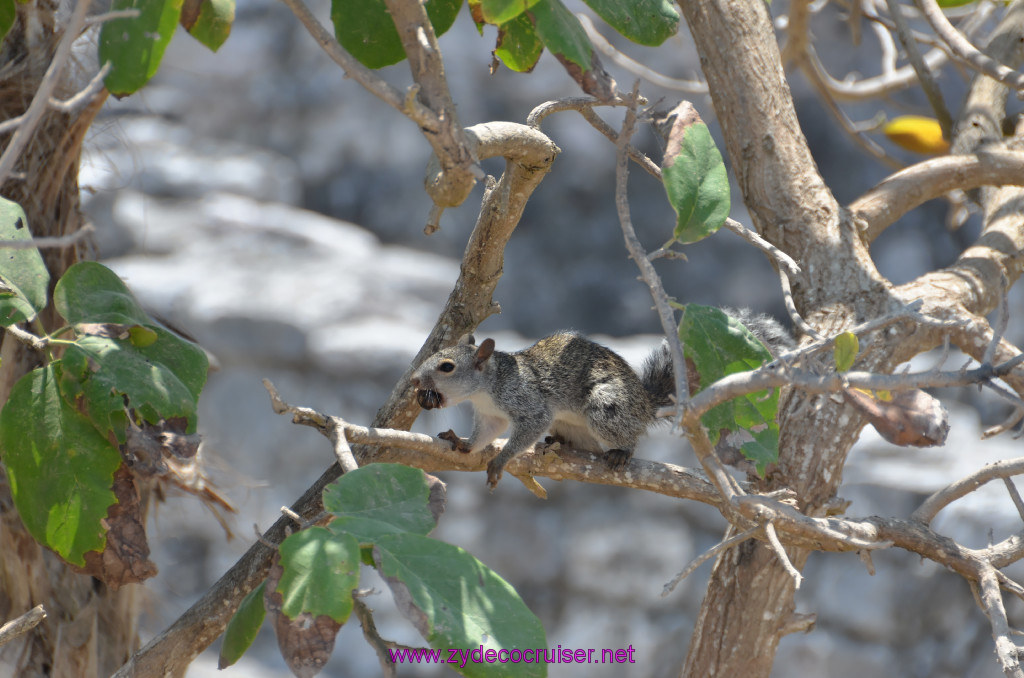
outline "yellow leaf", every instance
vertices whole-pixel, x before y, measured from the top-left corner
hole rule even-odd
[[[895,118],[885,124],[883,131],[889,140],[903,148],[918,153],[929,155],[940,155],[949,151],[949,142],[943,138],[941,128],[937,120],[920,116],[909,115]]]

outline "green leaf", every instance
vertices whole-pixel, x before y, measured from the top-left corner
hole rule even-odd
[[[212,51],[216,52],[229,36],[235,16],[235,0],[184,0],[180,20],[181,25],[197,40]]]
[[[183,0],[113,0],[110,9],[115,11],[133,9],[140,10],[137,17],[114,19],[103,23],[99,37],[99,60],[101,64],[111,62],[111,70],[105,80],[106,88],[117,97],[127,96],[144,86],[157,71],[166,48],[173,35],[180,18]]]
[[[727,315],[719,308],[690,304],[684,307],[679,333],[687,360],[692,361],[699,378],[699,392],[725,376],[754,369],[772,359],[770,352],[741,322]],[[722,431],[747,430],[758,444],[748,443],[743,446],[744,454],[749,449],[760,473],[768,463],[778,458],[777,433],[778,388],[741,396],[713,408],[702,417],[702,423],[708,428],[711,441],[716,444]],[[773,439],[770,432],[775,433],[774,448],[770,447]],[[761,447],[770,448],[767,453]]]
[[[533,22],[537,34],[546,47],[559,61],[568,74],[573,78],[584,92],[602,101],[610,101],[616,95],[616,83],[601,66],[600,60],[578,18],[564,6],[560,0],[541,0],[527,12]]]
[[[740,449],[743,455],[754,463],[756,472],[763,477],[768,465],[778,460],[779,440],[779,429],[775,427],[752,433],[754,440],[743,444]]]
[[[150,318],[118,276],[111,270],[99,263],[86,261],[73,264],[55,285],[54,300],[56,309],[67,322],[74,325],[82,323],[115,323],[133,325],[151,324]]]
[[[266,611],[263,598],[265,581],[260,584],[244,598],[226,628],[223,637],[218,664],[218,669],[223,669],[236,663],[255,640],[265,618]]]
[[[325,615],[342,625],[353,609],[352,592],[359,584],[360,549],[356,538],[347,534],[338,534],[322,527],[315,526],[290,535],[279,546],[280,563],[284,571],[276,589],[283,597],[282,613],[293,620],[304,612],[314,616]]]
[[[400,609],[432,647],[476,649],[482,647],[482,651],[518,648],[522,650],[546,648],[546,640],[542,625],[511,586],[492,570],[461,548],[415,534],[406,533],[383,536],[374,548],[374,557],[380,572],[387,582]],[[448,664],[464,676],[545,676],[547,666],[543,663],[496,664],[468,662],[464,666]]]
[[[13,25],[16,18],[16,5],[14,0],[0,0],[0,41],[4,38]]]
[[[106,543],[105,521],[109,507],[117,502],[112,486],[114,473],[122,462],[120,454],[91,424],[88,419],[74,409],[60,396],[57,385],[59,378],[60,360],[24,376],[15,384],[0,414],[0,447],[15,505],[24,524],[33,537],[53,550],[70,563],[85,567],[84,554],[90,551],[103,551]]]
[[[846,372],[851,368],[859,351],[859,342],[857,336],[850,332],[844,332],[836,337],[833,352],[836,368],[838,372]]]
[[[535,5],[540,0],[481,0],[480,4],[482,15],[487,23],[499,25],[504,24],[521,15],[528,9]]]
[[[972,3],[977,0],[938,0],[938,5],[943,8],[950,8],[964,6]]]
[[[196,431],[198,397],[205,382],[208,364],[205,354],[200,348],[159,327],[149,327],[158,338],[155,342],[145,347],[135,346],[132,341],[102,336],[84,335],[67,347],[63,360],[65,366],[61,386],[64,395],[90,418],[101,433],[108,436],[113,434],[119,442],[124,442],[126,421],[124,412],[126,406],[150,423],[155,424],[162,420],[185,419],[185,433]]]
[[[495,51],[495,56],[510,69],[519,72],[529,72],[534,68],[543,51],[543,45],[535,30],[532,22],[528,16],[522,14],[500,26]]]
[[[536,33],[550,52],[561,60],[566,60],[587,71],[591,68],[593,48],[585,31],[576,16],[559,0],[540,0],[531,8],[530,13],[534,21]]]
[[[153,323],[118,276],[103,265],[93,262],[81,262],[70,267],[54,288],[55,309],[75,328],[78,338],[65,352],[61,390],[65,398],[88,416],[103,435],[113,435],[120,443],[125,441],[125,405],[151,424],[178,418],[185,419],[187,433],[195,432],[197,400],[206,380],[208,363],[205,353],[196,345]]]
[[[397,63],[405,59],[406,55],[396,28],[383,0],[331,0],[331,15],[336,37],[340,44],[364,65],[370,68],[379,68]],[[427,13],[436,35],[440,36],[450,28],[461,7],[462,0],[427,0],[425,4]]]
[[[38,249],[12,249],[0,247],[0,280],[2,284],[0,291],[0,326],[5,327],[34,318],[46,305],[49,274]],[[28,241],[33,238],[28,226],[27,218],[21,206],[14,202],[0,198],[0,245],[4,241]]]
[[[410,532],[426,535],[433,530],[437,522],[429,507],[430,489],[424,471],[399,464],[370,464],[342,476],[324,489],[323,500],[325,509],[339,517],[329,525],[331,530],[337,532],[348,532],[356,536],[361,543],[374,542],[381,535],[399,532]]]
[[[658,46],[678,31],[679,15],[674,3],[664,0],[583,0],[587,5],[601,16],[601,18],[621,34],[636,43],[651,46]]]
[[[670,202],[678,217],[673,238],[684,243],[696,242],[714,233],[722,226],[730,211],[730,193],[728,177],[722,158],[707,127],[690,104],[684,103],[688,108],[679,107],[669,134],[662,166],[664,184]]]

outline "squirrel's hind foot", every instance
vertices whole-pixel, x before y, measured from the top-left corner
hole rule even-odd
[[[633,454],[633,450],[619,449],[612,449],[605,452],[607,463],[612,470],[620,470],[626,466],[632,458]]]

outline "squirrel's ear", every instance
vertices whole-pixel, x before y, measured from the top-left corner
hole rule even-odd
[[[475,345],[475,339],[472,333],[469,333],[462,335],[458,342],[458,345]]]
[[[483,341],[476,352],[474,362],[474,368],[478,370],[481,369],[482,365],[490,358],[494,350],[495,344],[493,339],[488,338]]]

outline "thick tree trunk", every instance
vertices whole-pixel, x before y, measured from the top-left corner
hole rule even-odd
[[[839,206],[819,174],[798,122],[767,7],[761,0],[699,0],[679,3],[696,43],[733,170],[757,230],[799,262],[803,274],[794,281],[794,298],[802,314],[824,335],[840,331],[861,320],[885,314],[894,299],[890,285],[878,274],[851,218]],[[771,671],[778,642],[792,623],[794,583],[767,545],[753,541],[725,553],[715,565],[682,675],[767,677]],[[851,410],[824,397],[792,392],[781,403],[780,467],[761,484],[765,490],[788,488],[796,492],[802,512],[818,514],[838,490],[847,453],[864,423]],[[863,368],[888,371],[907,355],[875,344],[861,357]],[[798,569],[804,565],[809,552],[789,548],[790,559]]]
[[[39,546],[24,528],[14,508],[6,477],[0,468],[0,585],[0,622],[13,618],[42,603],[48,618],[31,633],[0,647],[0,674],[31,678],[38,676],[64,676],[76,678],[111,675],[137,646],[136,622],[138,605],[132,586],[115,592],[90,577],[75,573],[50,551]],[[82,139],[105,98],[100,97],[75,114],[47,111],[15,168],[16,174],[0,188],[3,197],[22,204],[34,236],[60,236],[77,231],[84,224],[79,208],[78,168]],[[61,33],[55,26],[56,6],[44,1],[17,6],[19,18],[0,51],[0,120],[8,120],[24,113],[40,83]],[[39,356],[6,334],[0,346],[0,403],[5,401],[14,383],[39,363]],[[45,250],[44,257],[53,281],[84,254],[80,247]],[[48,329],[55,329],[58,318],[47,312],[41,320]],[[0,138],[0,150],[6,147],[11,137]],[[58,97],[72,93],[58,88]]]

